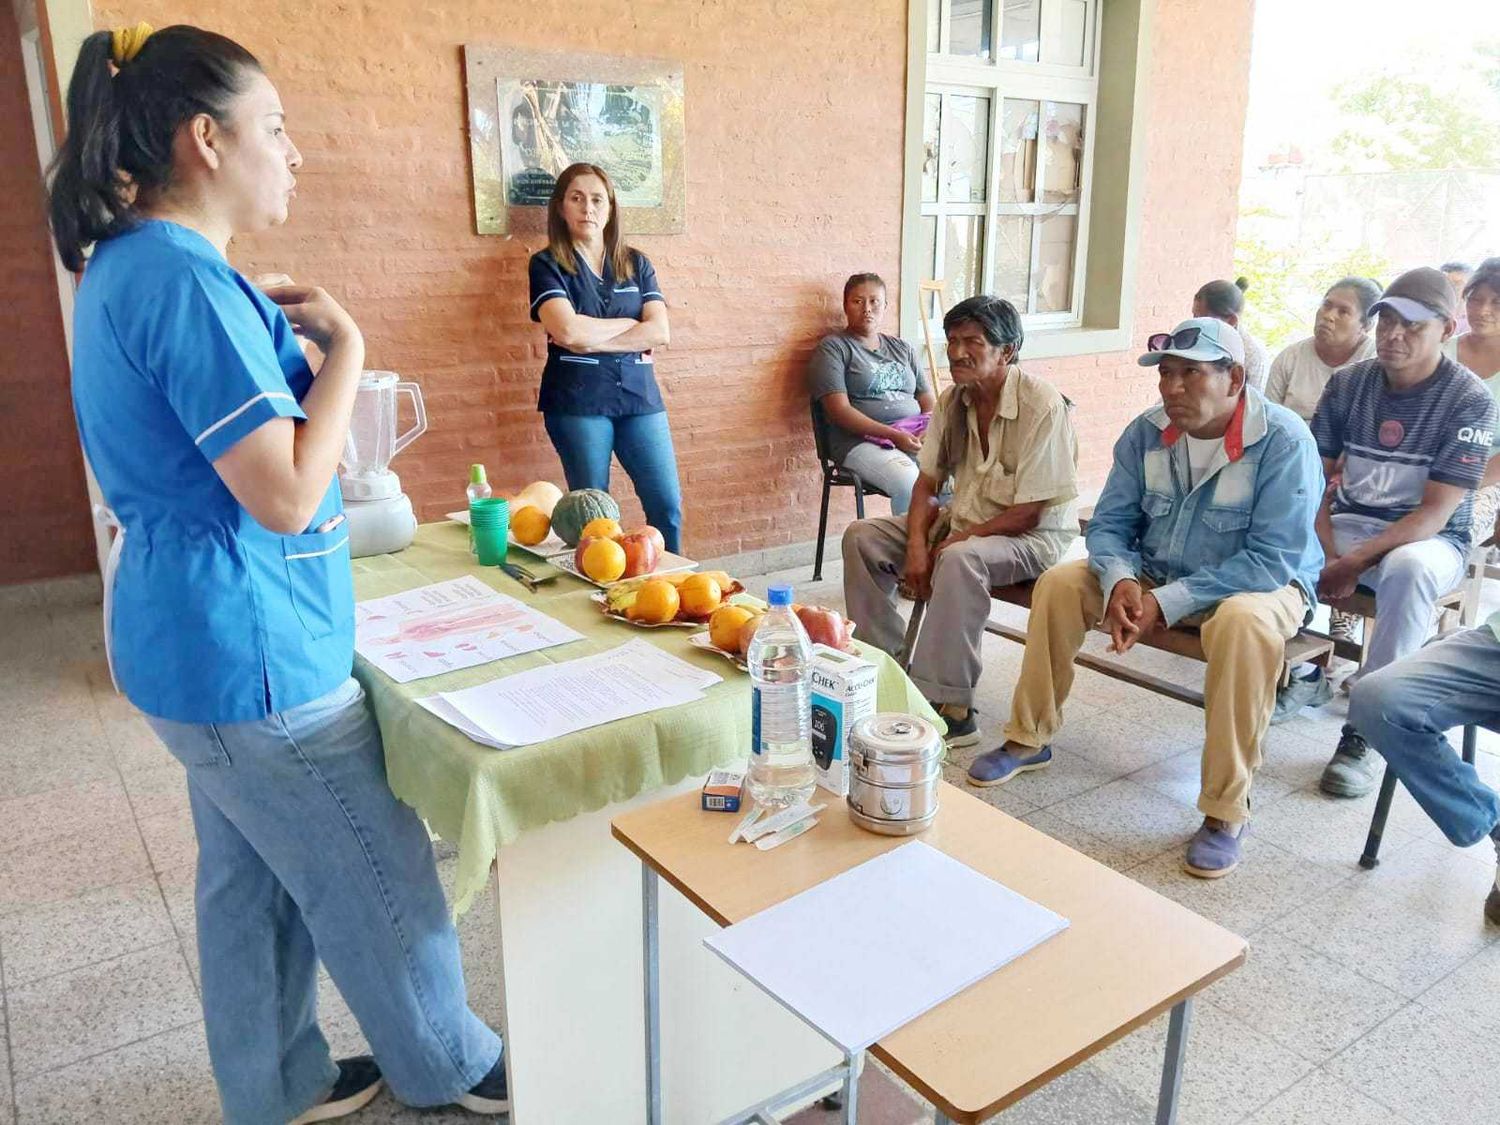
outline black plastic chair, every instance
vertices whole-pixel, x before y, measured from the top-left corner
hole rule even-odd
[[[810,401],[810,414],[815,446],[823,477],[823,481],[813,578],[815,582],[821,580],[831,490],[835,487],[853,487],[857,518],[865,518],[864,498],[867,494],[889,498],[884,491],[863,481],[857,473],[838,464],[829,453],[828,433],[829,423],[818,399],[813,397]]]
[[[1378,854],[1398,778],[1390,767],[1386,765],[1364,851],[1359,860],[1360,867],[1369,870],[1379,865]],[[1472,765],[1475,760],[1478,725],[1463,726],[1461,755],[1464,762]]]

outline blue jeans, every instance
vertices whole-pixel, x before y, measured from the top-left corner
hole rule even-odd
[[[569,489],[594,488],[608,491],[612,454],[616,455],[633,483],[649,524],[661,531],[667,550],[679,554],[681,547],[682,500],[673,444],[665,411],[618,417],[544,413],[545,428],[561,461]]]
[[[1464,631],[1426,646],[1410,656],[1365,675],[1352,690],[1349,715],[1351,723],[1384,758],[1406,788],[1452,843],[1465,848],[1479,841],[1500,822],[1500,795],[1481,781],[1474,767],[1464,762],[1446,741],[1445,731],[1456,726],[1491,723],[1500,717],[1500,642],[1488,627]]]
[[[468,1008],[459,950],[422,822],[388,788],[380,734],[357,681],[351,679],[328,696],[260,720],[227,724],[189,724],[151,718],[156,733],[187,770],[191,805],[199,846],[196,903],[203,1004],[209,1049],[226,1121],[232,1125],[263,1125],[292,1119],[328,1095],[338,1073],[316,1019],[317,966],[321,959],[356,1018],[395,1097],[412,1106],[448,1105],[483,1079],[500,1056],[501,1040]]]

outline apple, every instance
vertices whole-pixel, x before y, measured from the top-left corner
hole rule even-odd
[[[654,543],[656,548],[658,557],[666,552],[664,537],[660,531],[654,527],[649,525],[645,525],[637,531],[631,534],[638,535],[644,535],[651,539]]]
[[[764,617],[764,614],[757,614],[744,622],[740,629],[737,647],[741,657],[746,657],[755,631]]]
[[[646,533],[654,529],[644,529],[626,535],[618,540],[626,555],[626,566],[623,577],[628,579],[651,573],[656,567],[660,559],[661,549],[658,544],[659,532],[655,538]]]
[[[846,651],[852,639],[853,626],[836,611],[816,606],[801,606],[796,608],[796,614],[812,642]]]

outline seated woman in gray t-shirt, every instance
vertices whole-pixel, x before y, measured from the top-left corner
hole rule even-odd
[[[829,424],[829,453],[832,458],[890,496],[893,515],[906,513],[918,473],[916,459],[923,438],[891,424],[932,410],[936,398],[912,348],[902,339],[878,331],[886,305],[886,288],[881,278],[871,272],[852,275],[843,288],[847,329],[823,338],[809,363],[809,393],[820,402]],[[884,440],[895,448],[885,447],[870,439]]]

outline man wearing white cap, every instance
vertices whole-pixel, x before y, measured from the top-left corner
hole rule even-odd
[[[1479,378],[1441,353],[1442,344],[1455,330],[1456,300],[1446,275],[1433,268],[1418,268],[1400,275],[1370,309],[1377,318],[1375,359],[1348,366],[1331,376],[1311,423],[1327,475],[1340,477],[1318,512],[1318,534],[1327,559],[1317,587],[1323,599],[1335,605],[1361,587],[1375,592],[1378,612],[1363,665],[1355,680],[1417,651],[1431,632],[1436,599],[1460,584],[1470,540],[1473,493],[1488,466],[1496,420],[1495,401]],[[1321,779],[1321,790],[1334,797],[1359,797],[1375,786],[1379,769],[1363,734],[1352,723],[1344,725],[1338,746]]]
[[[1194,318],[1150,338],[1141,365],[1158,367],[1162,403],[1132,421],[1114,447],[1114,463],[1086,533],[1088,560],[1060,564],[1045,572],[1035,585],[1024,658],[1002,747],[976,757],[967,774],[971,784],[988,787],[1051,764],[1051,741],[1064,725],[1061,711],[1073,681],[1073,662],[1090,627],[1102,622],[1112,635],[1114,651],[1126,652],[1144,632],[1181,623],[1199,626],[1207,661],[1204,698],[1206,729],[1198,807],[1205,819],[1188,844],[1184,867],[1202,879],[1227,875],[1240,861],[1250,793],[1284,660],[1284,644],[1310,615],[1323,558],[1313,524],[1324,486],[1316,448],[1304,421],[1246,384],[1243,341],[1233,327],[1213,318]]]

